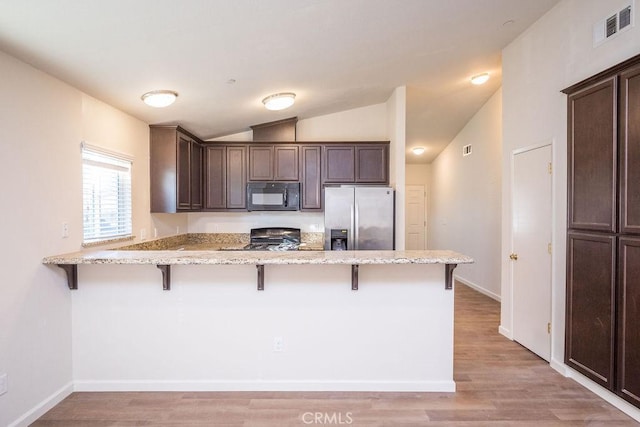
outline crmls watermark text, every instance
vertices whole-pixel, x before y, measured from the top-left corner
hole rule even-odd
[[[301,417],[304,424],[310,425],[314,424],[327,425],[349,425],[353,423],[352,412],[341,413],[343,412],[304,412]]]

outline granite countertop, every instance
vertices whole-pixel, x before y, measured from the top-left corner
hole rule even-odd
[[[175,236],[161,238],[116,248],[116,250],[132,250],[139,251],[160,250],[191,251],[222,251],[240,250],[251,241],[248,233],[188,233]],[[324,233],[303,232],[302,235],[300,250],[323,250],[324,242]]]
[[[256,265],[321,264],[465,264],[474,262],[472,258],[449,250],[373,251],[286,251],[282,252],[268,251],[229,251],[207,250],[202,251],[168,250],[148,251],[130,250],[105,250],[90,252],[79,252],[48,257],[43,260],[43,264],[141,264],[164,265]]]
[[[475,262],[469,257],[449,250],[393,251],[323,251],[323,233],[303,233],[301,251],[247,251],[239,250],[250,241],[247,233],[188,233],[125,246],[109,250],[90,250],[60,255],[50,256],[43,259],[43,263],[64,265],[79,264],[140,264],[163,265],[252,265],[297,264],[462,264]]]

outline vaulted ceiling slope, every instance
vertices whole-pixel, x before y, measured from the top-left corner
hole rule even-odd
[[[0,0],[0,49],[148,123],[180,123],[205,139],[247,130],[250,125],[297,115],[302,119],[386,101],[395,87],[406,85],[408,94],[407,149],[418,144],[430,148],[421,161],[428,162],[447,144],[500,85],[500,50],[555,4],[556,0],[129,0]],[[179,101],[167,109],[152,109],[141,102],[140,95],[153,89],[171,89],[179,92]],[[294,91],[298,97],[294,107],[279,113],[266,111],[260,102],[264,96],[283,91]],[[493,76],[484,87],[470,87],[468,77],[486,70]]]

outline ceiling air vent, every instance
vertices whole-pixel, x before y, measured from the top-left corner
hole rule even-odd
[[[599,21],[593,26],[593,43],[595,48],[604,42],[615,37],[621,33],[621,32],[634,26],[633,18],[634,2],[618,11],[613,13],[606,18]]]
[[[627,6],[626,8],[619,12],[619,29],[621,30],[631,25],[631,6]]]
[[[617,31],[617,15],[614,15],[606,19],[606,38],[608,38],[614,35]]]
[[[464,146],[463,147],[462,152],[463,156],[467,156],[471,154],[472,152],[472,148],[471,144],[469,144]]]

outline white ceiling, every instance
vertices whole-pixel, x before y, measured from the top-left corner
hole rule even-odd
[[[501,85],[501,49],[559,1],[551,0],[107,0],[0,0],[0,49],[148,123],[178,123],[205,139],[248,130],[250,125],[296,116],[302,119],[386,101],[395,87],[407,85],[407,151],[414,146],[427,146],[427,151],[419,160],[408,154],[407,162],[430,162]],[[152,109],[141,102],[140,95],[154,89],[172,89],[180,93],[177,103],[165,109]],[[297,94],[295,106],[283,112],[269,112],[260,103],[266,95],[289,90]],[[468,83],[469,76],[489,70],[493,78],[485,85],[477,88]]]

